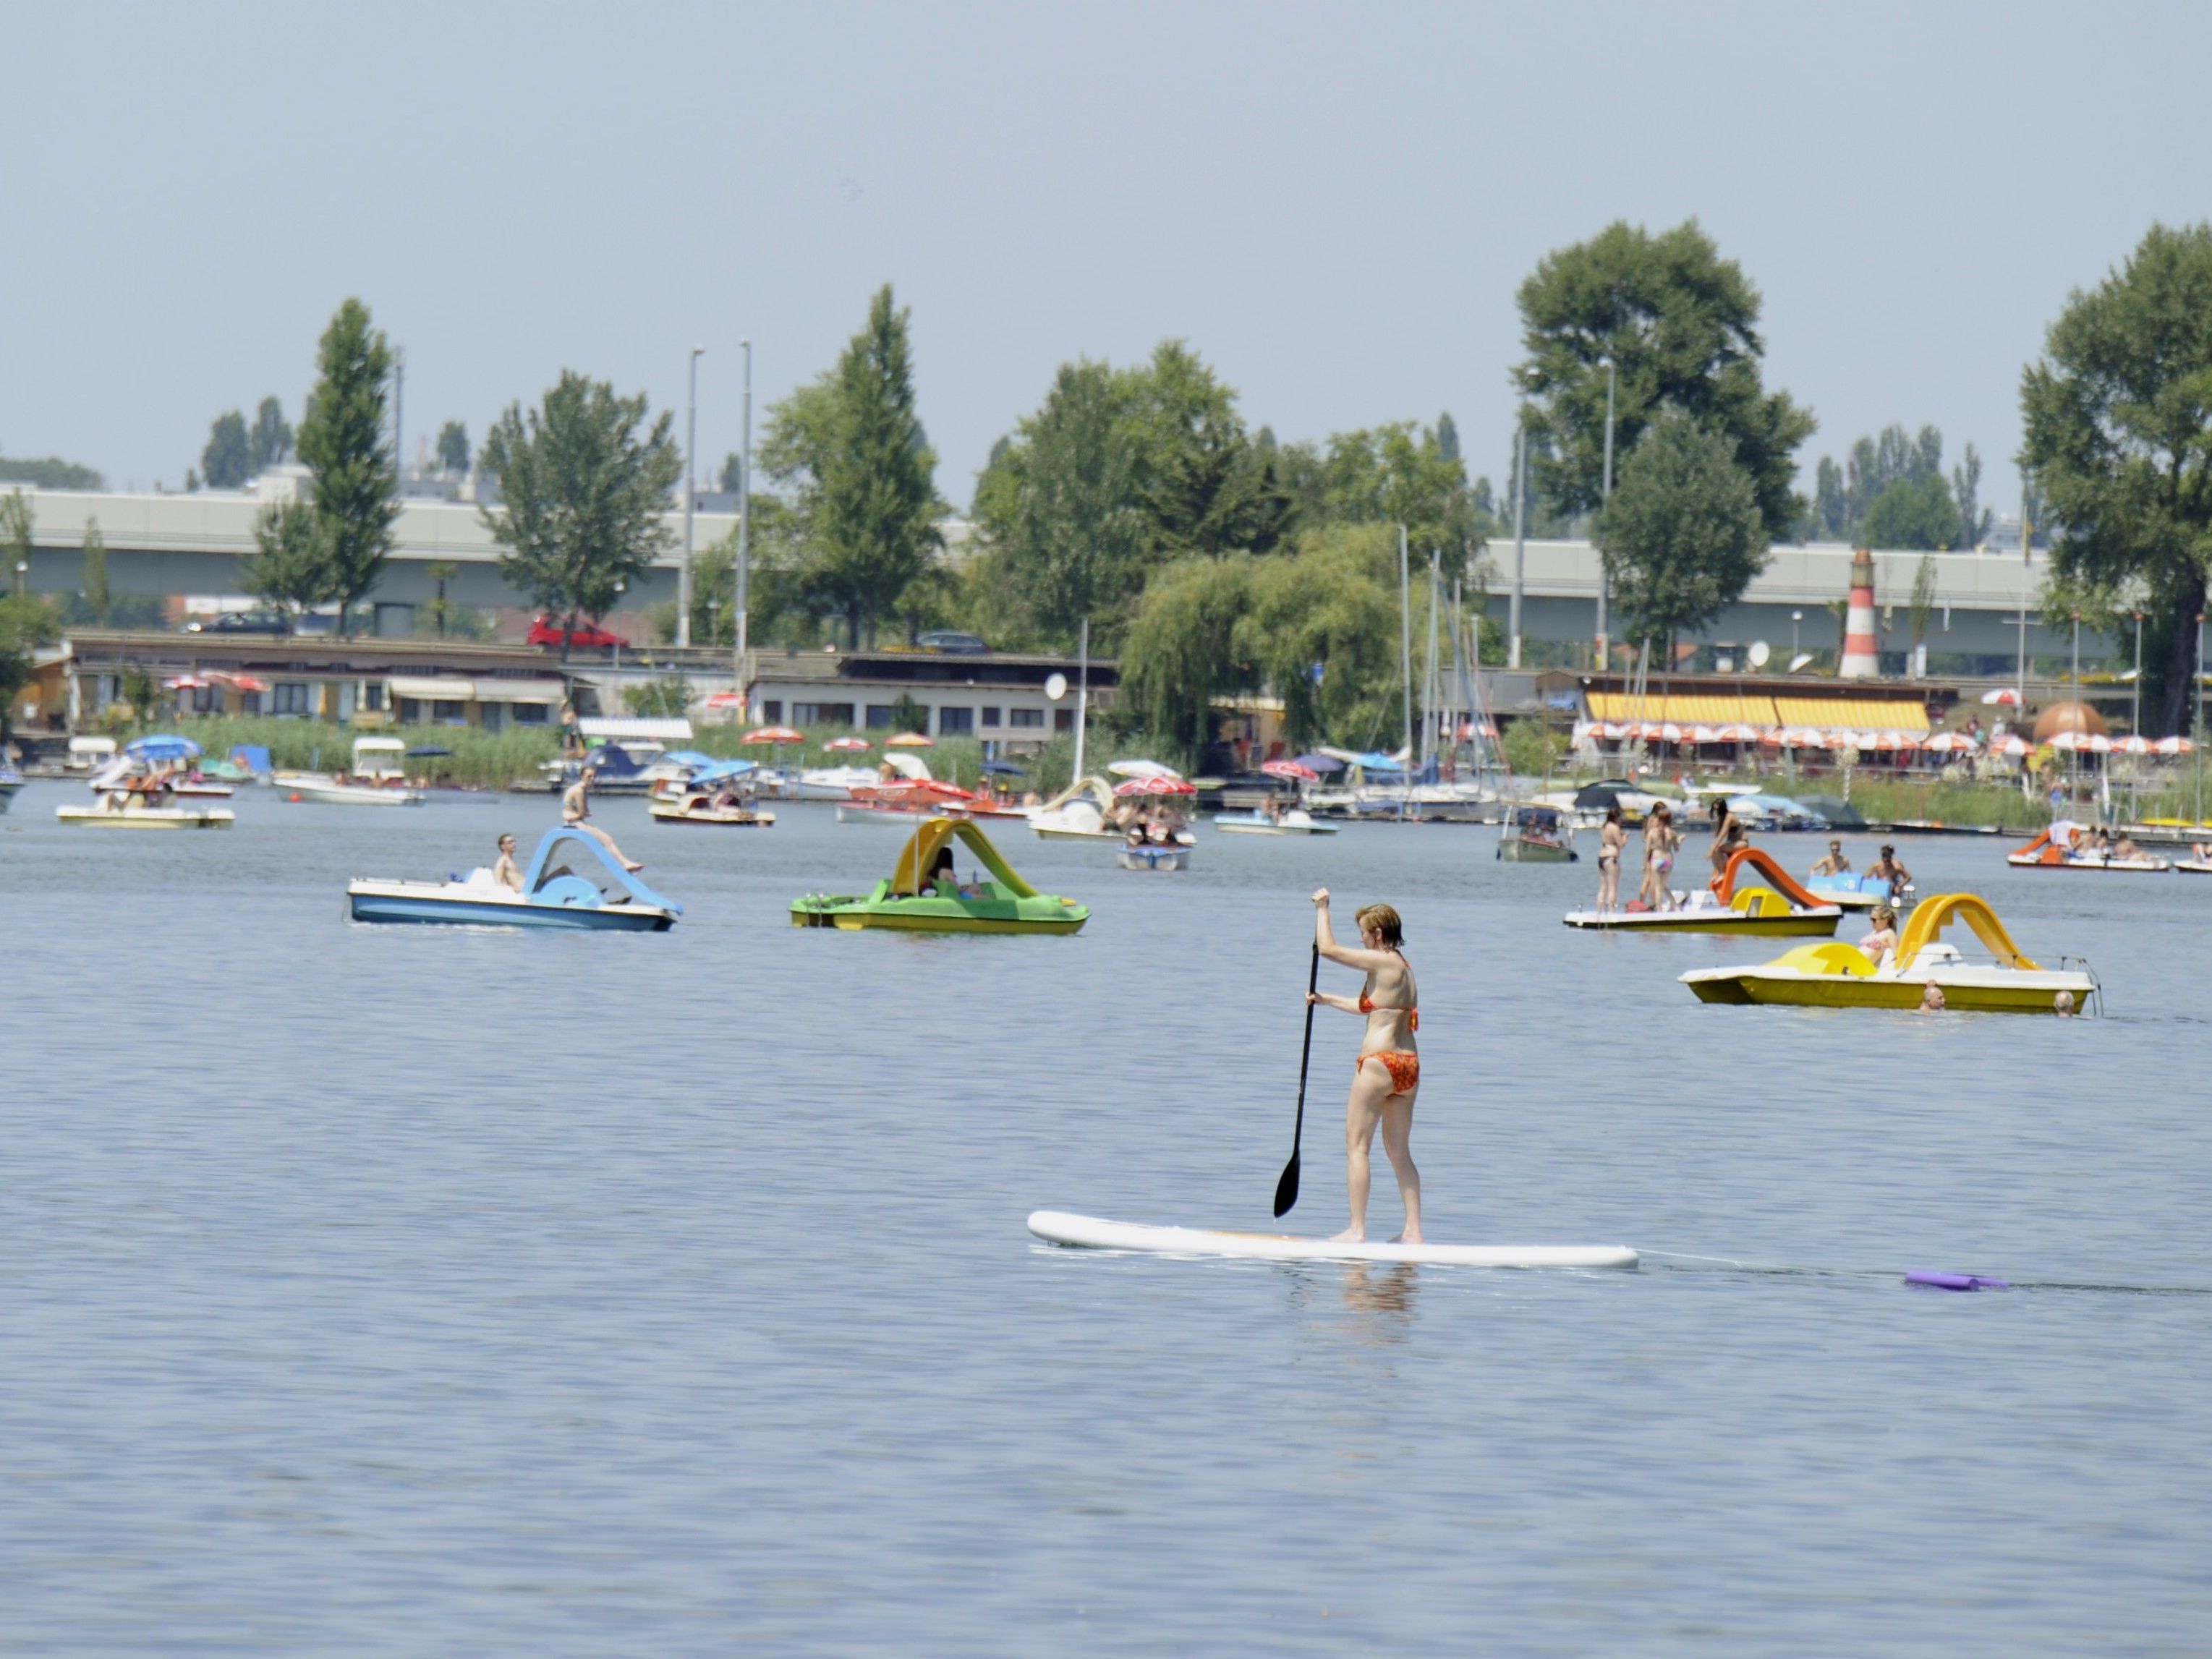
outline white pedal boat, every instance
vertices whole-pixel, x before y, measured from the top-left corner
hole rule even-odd
[[[142,797],[123,797],[118,792],[106,798],[100,805],[88,807],[64,805],[56,809],[56,817],[61,823],[88,827],[143,830],[228,829],[234,823],[235,813],[226,808],[188,807],[153,807],[143,805]]]
[[[1304,808],[1293,808],[1273,820],[1262,812],[1218,813],[1212,817],[1213,825],[1221,832],[1267,836],[1295,836],[1334,835],[1339,833],[1340,825],[1319,820]]]

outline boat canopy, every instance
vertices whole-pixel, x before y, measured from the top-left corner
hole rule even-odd
[[[1953,920],[1964,920],[1993,955],[2006,966],[2025,971],[2039,971],[2039,964],[2020,951],[1993,911],[1978,895],[1949,893],[1926,899],[1915,908],[1898,945],[1896,960],[1910,964],[1923,947],[1935,942],[1943,930]]]
[[[690,743],[696,734],[689,719],[640,717],[592,717],[580,720],[576,727],[580,736],[586,738],[646,738]]]
[[[149,734],[134,739],[125,746],[126,755],[143,760],[162,761],[197,758],[203,753],[200,744],[190,738],[177,734]]]
[[[956,837],[965,842],[1007,891],[1019,899],[1037,896],[1036,891],[1013,870],[976,824],[969,820],[933,817],[922,823],[902,849],[889,884],[891,892],[911,894],[923,890],[927,877],[941,849]]]
[[[539,842],[525,877],[524,893],[532,903],[604,902],[609,883],[638,902],[681,915],[682,906],[660,895],[621,866],[599,841],[573,828],[564,826],[548,830]],[[594,863],[608,881],[580,873],[574,866],[580,860]],[[586,886],[595,890],[592,896],[580,891]]]
[[[404,754],[406,748],[404,739],[390,737],[364,736],[355,738],[352,747],[356,756],[368,753]]]

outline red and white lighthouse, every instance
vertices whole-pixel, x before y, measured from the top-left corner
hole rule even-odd
[[[1880,672],[1874,601],[1875,571],[1870,550],[1860,549],[1855,554],[1850,570],[1850,585],[1844,640],[1838,671],[1840,678],[1877,678]]]

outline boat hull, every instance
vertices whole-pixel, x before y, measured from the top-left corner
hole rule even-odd
[[[1815,909],[1759,916],[1721,908],[1638,913],[1586,911],[1570,912],[1564,919],[1566,927],[1584,929],[1631,932],[1694,933],[1802,937],[1832,937],[1843,913],[1832,905]]]
[[[728,828],[771,828],[776,820],[774,812],[759,812],[746,809],[709,809],[704,811],[687,811],[680,810],[665,810],[658,803],[648,808],[653,821],[660,823]]]
[[[272,780],[272,786],[286,799],[307,803],[386,807],[418,806],[425,803],[425,793],[410,788],[386,788],[366,786],[345,785],[278,774]]]
[[[2051,871],[2110,872],[2114,873],[2163,873],[2173,868],[2173,861],[2163,859],[2113,860],[2069,858],[2046,861],[2039,857],[2010,854],[2006,861],[2014,867]]]
[[[1273,836],[1336,835],[1340,826],[1309,818],[1303,822],[1295,822],[1289,819],[1269,820],[1263,815],[1216,814],[1213,819],[1214,828],[1224,833]]]
[[[1578,861],[1578,854],[1571,848],[1524,840],[1502,840],[1496,850],[1496,860],[1504,861],[1563,864]]]
[[[364,923],[480,926],[543,928],[571,931],[660,932],[672,928],[675,919],[665,912],[617,906],[595,908],[438,897],[434,896],[351,891],[349,895],[349,915],[354,921]]]
[[[1947,1011],[2051,1015],[2058,992],[2071,992],[2078,1007],[2085,1007],[2096,986],[2087,975],[2048,972],[1993,974],[1989,980],[1955,977],[1939,973],[1916,977],[1883,978],[1806,975],[1771,969],[1704,969],[1682,977],[1701,1003],[1883,1009],[1910,1012],[1920,1006],[1928,982],[1943,989]]]
[[[878,901],[858,896],[841,898],[815,897],[795,901],[791,908],[792,924],[798,927],[832,927],[844,931],[882,930],[940,933],[1014,934],[1073,934],[1080,931],[1091,914],[1085,907],[1060,905],[1061,915],[1048,915],[1042,901],[1027,902],[1036,907],[1029,915],[1019,913],[1023,907],[995,902],[964,906],[958,901],[939,898]]]
[[[143,809],[113,811],[94,807],[58,807],[55,817],[61,822],[79,826],[157,830],[226,830],[232,826],[235,815],[227,808],[191,811],[175,809]]]

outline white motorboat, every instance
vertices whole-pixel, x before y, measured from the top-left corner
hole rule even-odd
[[[343,777],[313,772],[276,771],[271,778],[272,785],[286,800],[340,805],[387,806],[420,805],[426,800],[424,792],[411,787],[398,762],[405,751],[402,739],[381,737],[361,737],[353,743],[353,773]]]
[[[866,787],[881,781],[877,769],[865,766],[847,765],[804,769],[788,793],[791,799],[811,800],[846,801],[853,799],[855,787]]]
[[[1288,809],[1277,817],[1271,817],[1264,812],[1217,813],[1212,821],[1221,832],[1266,836],[1297,836],[1334,835],[1339,832],[1339,825],[1316,818],[1304,807]]]

